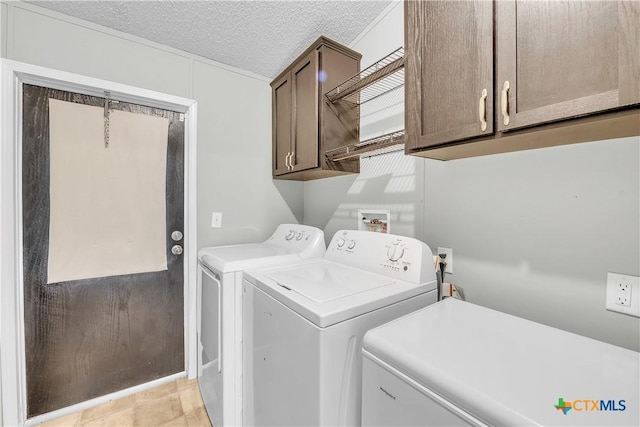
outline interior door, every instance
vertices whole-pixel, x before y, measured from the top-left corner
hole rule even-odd
[[[24,84],[23,88],[22,161],[23,261],[26,378],[27,386],[27,415],[31,417],[179,372],[184,369],[183,259],[180,250],[184,239],[174,231],[183,231],[184,201],[184,120],[179,113],[121,102],[110,102],[104,109],[106,99]],[[96,140],[77,138],[80,144],[98,144],[97,157],[89,159],[82,149],[60,151],[53,143],[61,129],[73,138],[81,134],[88,121],[80,114],[61,126],[57,121],[59,104],[72,111],[99,108],[104,112],[104,134]],[[161,175],[149,165],[161,163],[148,149],[138,145],[137,124],[150,118],[166,123],[164,152],[166,160]],[[79,170],[101,185],[97,188],[88,186],[86,192],[62,189],[59,171],[65,169]],[[161,249],[133,250],[135,241],[147,245],[154,239],[135,235],[136,228],[144,228],[145,223],[161,224],[165,234],[159,238]],[[102,206],[100,217],[82,213],[65,211],[60,194]],[[165,195],[160,208],[146,209],[155,202],[137,181],[150,181],[149,176],[161,176],[148,184]],[[124,150],[112,159],[116,167],[103,174],[101,156],[113,155],[116,149]],[[87,224],[98,231],[90,243],[86,242],[87,233],[76,231]],[[164,261],[152,267],[144,258],[154,250]],[[87,262],[84,255],[96,251],[98,262]],[[123,241],[113,253],[105,250],[114,241]],[[122,124],[131,119],[132,126]],[[63,255],[55,262],[55,254]]]

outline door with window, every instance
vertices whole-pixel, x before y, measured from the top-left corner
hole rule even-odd
[[[24,84],[23,90],[22,159],[22,192],[25,355],[28,418],[184,371],[183,237],[184,197],[184,116],[180,113],[103,98]]]

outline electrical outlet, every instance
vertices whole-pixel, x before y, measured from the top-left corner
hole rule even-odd
[[[629,307],[631,306],[631,290],[632,292],[631,286],[627,283],[618,283],[617,290],[617,296],[615,304],[624,306]]]
[[[606,310],[614,311],[638,317],[640,317],[640,277],[639,277],[608,272],[607,275],[606,306]]]
[[[222,214],[221,212],[212,212],[211,227],[214,228],[221,228]]]
[[[444,254],[446,254],[446,258],[443,260],[446,262],[445,273],[450,274],[454,273],[453,272],[452,268],[453,262],[453,252],[451,248],[447,248],[439,247],[437,249],[437,255]]]

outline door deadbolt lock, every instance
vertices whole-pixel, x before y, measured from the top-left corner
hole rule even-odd
[[[172,240],[177,242],[178,241],[182,240],[183,236],[182,232],[181,232],[177,230],[171,233],[171,236]]]
[[[183,249],[181,245],[174,245],[171,249],[172,254],[175,255],[180,255],[183,253]]]

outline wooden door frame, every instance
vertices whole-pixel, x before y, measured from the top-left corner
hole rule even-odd
[[[0,74],[0,199],[2,203],[0,209],[0,340],[2,344],[0,355],[1,425],[24,425],[26,421],[26,391],[23,284],[22,205],[22,85],[26,83],[67,91],[102,97],[109,92],[112,99],[179,112],[185,114],[184,225],[184,311],[185,363],[184,372],[176,375],[195,378],[197,374],[196,297],[197,252],[196,211],[196,141],[197,101],[121,84],[9,60],[1,59]],[[90,404],[79,404],[52,412],[57,417],[96,404],[156,385],[161,379],[92,400]],[[39,422],[49,418],[46,414],[37,418]]]

